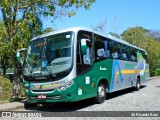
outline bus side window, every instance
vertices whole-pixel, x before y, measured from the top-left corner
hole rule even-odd
[[[143,57],[146,61],[147,64],[148,62],[147,53],[145,51],[141,51],[141,53]]]
[[[104,58],[105,56],[105,52],[104,47],[103,38],[97,35],[95,35],[95,55],[96,59]]]
[[[147,54],[146,52],[142,53],[144,54],[144,57],[146,61],[146,63],[148,63],[148,59]]]
[[[114,59],[120,59],[120,50],[121,46],[118,42],[112,41],[111,52],[113,60]]]
[[[136,53],[137,50],[133,48],[132,48],[130,53],[130,57],[131,61],[136,62],[137,61],[136,56],[137,56]]]
[[[95,53],[96,59],[104,59],[110,57],[110,41],[107,39],[101,36],[97,35],[95,35]]]
[[[99,53],[98,55],[98,50],[103,49],[104,49],[103,44],[102,42],[98,41],[96,41],[95,44],[96,57],[100,57]]]
[[[122,45],[122,60],[124,60],[129,61],[130,59],[130,47],[126,45]]]
[[[110,57],[111,56],[110,51],[110,41],[106,40],[104,40],[104,47],[105,55],[103,56],[108,57]]]

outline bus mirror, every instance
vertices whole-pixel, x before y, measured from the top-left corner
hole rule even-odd
[[[27,52],[25,51],[28,49],[24,48],[20,48],[22,49],[17,50],[16,54],[16,58],[18,62],[19,63],[23,62],[21,61],[22,57],[22,55],[21,57],[22,52]],[[24,53],[24,54],[25,54],[26,53]]]
[[[86,55],[87,51],[87,42],[91,42],[90,41],[89,39],[81,39],[81,49],[82,55]]]
[[[20,52],[18,50],[16,53],[16,57],[19,64],[20,62]]]

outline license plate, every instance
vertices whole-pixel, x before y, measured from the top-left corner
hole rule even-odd
[[[46,99],[46,95],[38,95],[38,99]]]

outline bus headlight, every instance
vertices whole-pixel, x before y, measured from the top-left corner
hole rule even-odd
[[[72,80],[67,80],[64,82],[65,83],[56,89],[60,91],[62,90],[65,90],[73,85],[74,81]]]
[[[29,92],[28,88],[26,88],[25,91],[28,92]]]
[[[26,92],[30,91],[29,90],[29,84],[25,84],[24,87]]]

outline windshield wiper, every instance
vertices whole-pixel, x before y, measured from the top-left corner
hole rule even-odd
[[[51,71],[50,67],[46,67],[47,70],[50,75],[51,79],[52,78],[56,77],[56,74]]]

